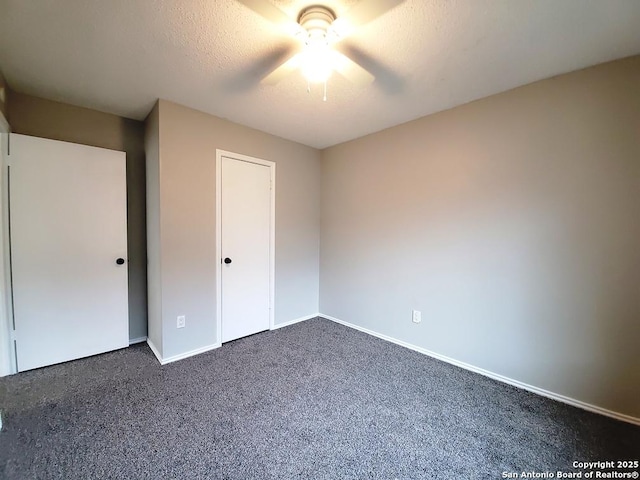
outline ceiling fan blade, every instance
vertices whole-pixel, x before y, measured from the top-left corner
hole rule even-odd
[[[397,73],[395,69],[384,63],[378,60],[375,56],[368,53],[364,50],[344,40],[335,46],[335,50],[341,53],[359,65],[372,74],[375,78],[376,87],[388,94],[397,94],[403,91],[405,87],[405,80]]]
[[[297,34],[302,28],[296,21],[291,18],[283,11],[266,0],[239,0],[237,1],[276,25],[283,26],[287,32],[293,35]]]
[[[375,80],[375,77],[368,71],[346,56],[332,49],[332,63],[335,70],[357,86],[362,87],[369,85]]]
[[[351,33],[356,28],[366,24],[384,14],[403,2],[405,0],[362,0],[333,22],[332,28],[340,37],[344,37]]]
[[[292,21],[287,14],[266,0],[237,0],[242,4],[265,18],[273,23],[279,24]]]
[[[291,57],[283,63],[262,79],[261,83],[269,85],[275,85],[285,78],[287,76],[291,74],[299,68],[301,63],[302,55],[299,53],[297,53]]]

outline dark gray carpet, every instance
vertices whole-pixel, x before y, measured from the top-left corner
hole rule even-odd
[[[502,472],[571,470],[573,460],[639,459],[640,428],[558,403],[477,375],[322,319],[317,319],[232,342],[212,352],[161,367],[145,344],[127,349],[0,379],[0,405],[5,413],[5,429],[0,435],[0,475],[8,479],[267,479],[312,478],[449,479],[502,478]]]

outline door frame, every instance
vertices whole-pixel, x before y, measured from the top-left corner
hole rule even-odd
[[[269,329],[274,330],[275,306],[275,220],[276,206],[275,202],[276,180],[275,176],[277,163],[220,149],[216,149],[216,192],[215,201],[216,223],[216,253],[215,257],[216,267],[216,336],[218,344],[222,344],[222,247],[222,225],[221,210],[222,180],[221,173],[223,156],[234,160],[261,165],[269,168],[270,178],[270,213],[269,236],[270,240],[269,255]]]

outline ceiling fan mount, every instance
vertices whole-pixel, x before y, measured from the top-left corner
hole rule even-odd
[[[299,15],[298,19],[298,23],[307,34],[309,39],[320,38],[326,38],[329,30],[332,24],[337,18],[334,12],[330,9],[321,5],[315,5],[303,9]]]

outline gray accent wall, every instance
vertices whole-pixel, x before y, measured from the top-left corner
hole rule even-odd
[[[5,117],[3,118],[8,119],[8,102],[9,90],[4,77],[0,70],[0,113]]]
[[[147,260],[148,336],[148,340],[162,357],[162,305],[161,284],[160,215],[160,168],[159,145],[159,106],[157,102],[146,120],[145,125],[146,188],[146,201],[147,211],[146,215],[147,229]]]
[[[507,377],[572,398],[640,418],[640,57],[632,57],[535,83],[323,150],[322,173],[320,312]],[[411,323],[412,308],[422,311],[421,324]]]
[[[149,323],[160,322],[162,331],[162,357],[169,358],[216,344],[216,265],[215,260],[216,228],[216,148],[276,162],[276,195],[275,324],[318,313],[319,272],[320,151],[249,128],[161,99],[158,105],[159,134],[158,179],[149,178],[151,182],[158,182],[158,199],[159,219],[159,238],[153,238],[149,232],[149,251],[153,242],[159,242],[160,262],[158,269],[161,313],[150,316]],[[186,315],[186,328],[176,329],[178,315]],[[151,157],[147,138],[147,154]],[[156,282],[150,278],[150,286]]]
[[[7,271],[9,238],[8,233],[8,203],[3,199],[8,198],[7,191],[7,178],[6,171],[10,126],[7,121],[5,110],[0,107],[0,193],[2,200],[0,204],[0,376],[10,375],[15,369],[15,357],[11,343],[10,305],[8,305],[8,292],[9,276]],[[0,88],[6,87],[0,73]]]
[[[130,340],[147,336],[146,233],[144,123],[114,115],[31,96],[11,91],[9,101],[8,118],[13,132],[28,135],[122,151],[126,152],[126,165],[127,187],[129,302]]]

